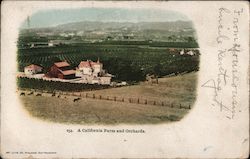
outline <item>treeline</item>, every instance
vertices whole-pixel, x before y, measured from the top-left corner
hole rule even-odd
[[[73,91],[73,92],[77,91],[90,90],[94,90],[103,89],[111,87],[112,86],[106,85],[91,84],[73,83],[64,82],[52,81],[47,81],[40,79],[35,79],[23,77],[19,77],[18,79],[17,77],[17,84],[19,88],[33,89],[42,90],[46,90],[50,92],[59,91]]]
[[[131,41],[104,41],[97,44],[105,45],[103,44],[120,45],[147,45],[151,47],[166,47],[173,48],[171,47],[176,48],[197,48],[199,47],[197,42],[196,41],[188,42],[166,42],[150,41],[133,41],[129,40]]]

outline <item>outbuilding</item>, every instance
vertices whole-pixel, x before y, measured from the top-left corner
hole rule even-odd
[[[27,75],[31,75],[36,74],[40,72],[42,72],[43,67],[33,64],[30,65],[25,67],[24,69],[24,73]]]

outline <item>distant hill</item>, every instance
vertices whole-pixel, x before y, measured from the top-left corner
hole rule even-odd
[[[163,30],[161,31],[170,30],[174,31],[176,30],[189,29],[193,29],[193,26],[191,21],[185,21],[165,22],[141,22],[137,23],[127,22],[96,22],[85,21],[81,22],[77,22],[64,24],[53,27],[53,29],[65,31],[78,31],[97,30],[103,30],[122,29],[127,30],[125,29],[132,30]]]
[[[82,21],[84,22],[80,22],[68,23],[59,25],[52,27],[42,28],[38,28],[24,29],[22,30],[39,31],[51,32],[58,31],[63,31],[61,32],[68,31],[91,31],[96,30],[100,31],[111,30],[125,30],[132,31],[130,30],[139,31],[149,30],[168,31],[177,31],[185,29],[194,29],[191,21],[184,21],[164,22],[141,22],[137,23],[127,22],[100,22]]]
[[[20,35],[24,37],[27,36],[29,41],[41,41],[41,37],[44,37],[44,40],[47,41],[49,36],[56,39],[60,38],[69,40],[69,38],[72,38],[80,40],[84,39],[85,40],[119,40],[139,40],[139,41],[143,40],[166,41],[172,41],[176,42],[181,41],[181,42],[186,41],[190,38],[194,40],[196,35],[195,30],[191,21],[185,21],[163,22],[141,22],[137,23],[129,22],[98,22],[85,21],[81,22],[68,23],[59,25],[53,27],[41,28],[35,28],[25,29],[21,30]],[[37,35],[38,39],[35,39]],[[52,36],[57,36],[56,38]]]

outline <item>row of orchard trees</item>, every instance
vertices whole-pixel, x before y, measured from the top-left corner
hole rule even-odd
[[[199,53],[197,49],[194,49],[196,54],[195,56],[184,55],[180,55],[179,53],[181,49],[144,48],[136,46],[121,45],[113,46],[105,46],[102,48],[99,45],[89,44],[82,46],[62,46],[46,48],[19,49],[18,54],[18,70],[22,72],[25,66],[32,64],[36,64],[40,65],[44,67],[44,71],[46,72],[48,68],[52,66],[54,62],[64,61],[65,60],[70,63],[73,69],[78,66],[81,61],[89,59],[94,61],[99,58],[103,64],[106,71],[116,76],[111,80],[124,81],[136,81],[136,82],[145,80],[146,74],[154,74],[160,77],[171,74],[176,73],[186,72],[190,72],[199,70]],[[182,43],[181,46],[185,46]],[[101,51],[97,49],[102,49]]]
[[[166,54],[168,53],[163,54],[159,53],[159,55],[153,55],[148,53],[148,56],[142,55],[140,57],[136,55],[131,55],[130,57],[127,53],[127,58],[122,56],[105,58],[100,57],[101,61],[103,64],[105,70],[115,76],[112,80],[123,81],[144,81],[147,74],[153,74],[159,77],[165,76],[174,73],[190,72],[199,70],[199,56],[193,56],[185,55],[181,56],[177,54],[173,57],[173,54]],[[70,63],[73,69],[79,65],[81,59],[97,59],[95,56],[87,58],[74,58],[74,54],[69,55],[65,55],[66,60]],[[62,61],[63,59],[52,57],[45,61],[43,60],[42,66],[44,67],[44,71],[47,72],[49,67],[53,65],[54,62]],[[19,70],[22,71],[24,67],[32,63],[37,64],[41,64],[37,60],[36,62],[26,63],[19,63]],[[80,56],[75,56],[78,57]]]

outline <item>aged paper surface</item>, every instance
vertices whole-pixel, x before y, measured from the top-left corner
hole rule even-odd
[[[60,1],[38,2],[4,1],[1,7],[1,131],[1,158],[8,158],[247,158],[249,153],[249,3],[231,1],[227,2],[126,2],[98,2]]]

